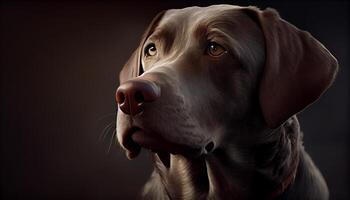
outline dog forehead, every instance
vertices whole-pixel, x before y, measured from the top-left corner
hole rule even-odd
[[[196,6],[192,7],[188,7],[180,9],[173,9],[167,10],[158,24],[158,28],[170,28],[181,27],[184,29],[194,27],[197,25],[208,25],[214,23],[218,21],[223,22],[223,21],[232,22],[236,21],[239,22],[239,18],[246,17],[241,10],[243,7],[232,5],[228,5],[222,4],[224,5],[214,5],[206,7],[200,7]]]

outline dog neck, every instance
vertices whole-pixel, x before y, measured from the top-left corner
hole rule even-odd
[[[260,197],[274,198],[282,194],[285,190],[294,180],[299,158],[299,148],[300,134],[299,125],[296,117],[292,117],[283,125],[279,128],[272,131],[266,131],[269,133],[263,136],[265,143],[258,142],[251,146],[245,147],[233,145],[217,149],[211,154],[195,158],[190,158],[180,155],[170,155],[170,164],[167,168],[160,160],[158,155],[154,154],[155,168],[152,185],[156,182],[163,192],[156,196],[163,195],[162,199],[196,199],[264,199]],[[150,188],[146,185],[144,194],[151,193],[155,194],[154,189]]]

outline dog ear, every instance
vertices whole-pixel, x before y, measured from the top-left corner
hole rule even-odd
[[[269,8],[263,11],[253,7],[249,7],[245,9],[246,13],[256,21],[262,30],[265,38],[265,45],[266,53],[265,64],[262,75],[259,88],[259,100],[263,116],[267,124],[271,128],[275,128],[279,126],[292,116],[301,111],[320,97],[331,84],[335,77],[338,67],[337,60],[333,56],[321,43],[311,36],[308,32],[300,30],[296,27],[280,18],[279,14],[274,10]]]
[[[141,62],[142,48],[146,40],[154,30],[157,25],[166,11],[161,11],[155,16],[146,30],[143,35],[141,39],[140,43],[138,47],[133,53],[126,63],[123,67],[119,75],[120,83],[121,84],[126,81],[140,75],[140,70],[142,69]]]

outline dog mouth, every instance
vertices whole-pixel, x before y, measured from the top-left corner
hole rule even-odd
[[[127,157],[131,160],[137,157],[140,153],[142,148],[144,148],[156,154],[156,155],[166,168],[170,168],[170,158],[171,154],[179,154],[190,157],[198,157],[203,154],[204,148],[198,148],[190,147],[189,145],[179,144],[170,141],[166,139],[159,134],[155,133],[156,132],[146,130],[139,127],[131,127],[123,136],[122,140],[122,144],[125,148]]]
[[[126,149],[126,155],[129,160],[131,160],[138,156],[141,150],[141,146],[134,141],[133,140],[131,136],[135,133],[141,131],[141,129],[136,127],[132,127],[127,131],[125,132],[127,133],[122,136],[122,140],[121,142],[122,146]]]

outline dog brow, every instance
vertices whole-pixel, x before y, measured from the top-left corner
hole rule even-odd
[[[194,32],[194,36],[197,38],[207,37],[206,36],[208,31],[208,27],[207,24],[202,23],[200,24],[196,27],[196,28]]]
[[[175,36],[175,30],[174,32],[175,27],[166,26],[164,27],[157,27],[153,33],[152,33],[148,39],[161,41],[162,45],[164,45],[164,51],[167,52],[169,51],[173,43]]]

